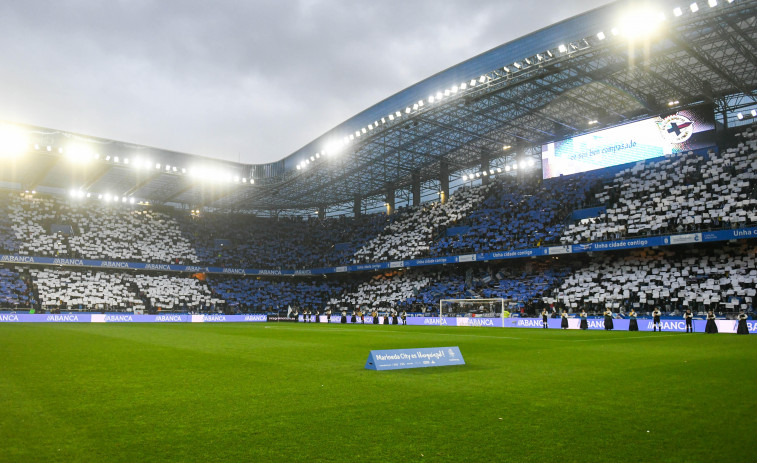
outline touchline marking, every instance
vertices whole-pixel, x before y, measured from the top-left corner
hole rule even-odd
[[[577,339],[536,338],[528,337],[496,336],[490,335],[443,333],[428,333],[429,335],[438,336],[471,337],[522,340],[532,341],[530,340],[564,342],[584,342],[614,340],[645,339],[654,339],[662,337],[675,337],[682,333],[677,333],[662,335],[625,337],[607,338]],[[380,329],[377,333],[401,333],[418,335],[428,334],[415,331],[395,330]],[[336,329],[311,328],[310,331],[331,332],[349,333],[350,331]],[[270,328],[294,330],[300,328],[287,326],[271,326]],[[568,330],[571,331],[579,331],[577,330]]]

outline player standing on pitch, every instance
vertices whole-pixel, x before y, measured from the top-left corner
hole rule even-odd
[[[402,325],[406,325],[407,314],[405,310],[403,310],[401,314]]]
[[[707,319],[705,330],[705,333],[718,333],[718,330],[717,325],[715,322],[716,317],[713,311],[714,310],[709,310],[706,317]]]
[[[604,326],[605,330],[613,330],[614,326],[613,322],[613,318],[611,309],[607,306],[606,309],[604,313]]]
[[[749,331],[747,323],[747,316],[744,310],[745,309],[740,309],[740,312],[738,316],[738,321],[737,334],[749,334]]]
[[[693,313],[692,315],[691,309],[687,309],[684,315],[685,320],[686,332],[689,333],[689,332],[693,333]]]
[[[546,329],[548,328],[548,317],[547,310],[545,309],[543,309],[542,314],[543,328]]]
[[[661,313],[658,307],[655,307],[653,313],[652,311],[653,319],[653,331],[657,331],[659,329],[660,333],[662,331],[661,327],[661,323],[660,319]]]
[[[564,329],[568,329],[568,315],[566,311],[564,310],[563,309],[561,316],[562,320],[561,321],[561,328]]]
[[[587,314],[583,308],[580,314],[580,329],[583,330],[588,330]]]
[[[636,312],[632,307],[631,310],[629,314],[629,331],[639,331],[638,327],[637,316]]]

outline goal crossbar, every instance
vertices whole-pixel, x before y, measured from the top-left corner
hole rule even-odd
[[[511,300],[502,298],[472,298],[468,299],[441,299],[439,303],[439,316],[440,318],[444,317],[444,307],[445,303],[464,305],[475,305],[484,303],[497,306],[499,310],[499,317],[504,318],[506,306]]]

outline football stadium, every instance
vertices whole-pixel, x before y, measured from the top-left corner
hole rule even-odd
[[[618,1],[540,29],[439,72],[371,106],[286,157],[266,165],[231,162],[82,133],[6,121],[0,125],[0,392],[0,461],[749,461],[755,455],[748,433],[756,427],[757,328],[757,2],[750,0],[662,0],[650,3]]]

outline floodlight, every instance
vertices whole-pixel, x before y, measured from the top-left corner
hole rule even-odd
[[[444,92],[444,96],[449,96],[450,94],[450,90],[448,89],[447,88]]]
[[[251,179],[249,180],[250,184],[254,184],[255,183],[254,179]]]
[[[76,191],[75,189],[71,189],[69,192],[70,196],[75,197],[76,195]]]
[[[368,127],[369,130],[373,130],[373,125],[371,124],[369,124]]]
[[[596,120],[591,120],[587,123],[590,125],[594,125],[598,123],[598,121]]]
[[[559,52],[563,53],[567,52],[567,48],[564,44],[560,44],[558,48]],[[518,65],[517,67],[519,67]]]
[[[484,83],[486,81],[486,77],[485,75],[481,75],[479,79],[479,83]]]
[[[47,146],[47,150],[48,152],[52,151],[52,147],[51,146]]]
[[[178,170],[176,166],[173,166],[172,168],[173,172],[177,172]]]
[[[119,162],[119,158],[120,157],[116,156],[112,159],[114,159],[114,162],[118,163]]]
[[[480,172],[478,172],[475,174],[477,178],[481,176]]]
[[[355,136],[351,134],[349,136],[349,140],[354,140]]]
[[[103,195],[102,194],[98,194],[98,199],[103,199]]]
[[[411,108],[410,107],[406,107],[405,112],[405,113],[409,114],[411,112]]]
[[[511,168],[510,166],[506,166],[505,169],[506,172],[508,172],[512,169]]]
[[[106,161],[110,161],[111,157],[110,155],[107,155],[105,158]]]
[[[423,100],[419,100],[418,103],[417,103],[419,107],[423,107],[424,105],[424,104]]]
[[[528,162],[528,166],[531,167],[533,167],[535,165],[535,161],[532,159],[531,158]]]
[[[314,162],[315,161],[315,157],[313,156],[312,156],[309,158],[311,162]]]
[[[242,183],[247,183],[247,178],[243,178],[241,179]]]
[[[160,169],[161,165],[160,163],[156,163],[155,166],[156,169]]]
[[[135,202],[135,200],[132,196],[130,199],[129,197],[129,202],[130,204],[134,204]]]
[[[476,85],[476,80],[474,79],[472,79],[469,84],[472,87]]]
[[[0,158],[8,157],[7,158],[22,156],[24,154],[29,144],[28,135],[20,128],[9,125],[0,125]]]
[[[392,121],[394,120],[394,115],[389,114],[391,115],[389,115],[389,120]]]
[[[489,175],[494,175],[495,171],[494,169],[490,169],[489,173],[491,174]]]
[[[757,117],[757,110],[751,110],[751,113],[752,117]]]
[[[81,190],[80,189],[77,193],[77,197],[82,198],[85,196],[85,192]]]
[[[361,133],[358,129],[355,133],[356,138],[357,137],[360,137],[361,135]]]
[[[401,115],[402,115],[400,111],[396,111],[395,114],[396,117],[401,117]]]
[[[521,68],[521,64],[517,62],[516,62],[514,63],[513,63],[516,68],[519,69]]]
[[[620,32],[618,28],[617,27],[613,27],[611,30],[611,33],[615,36],[619,35]]]
[[[451,88],[451,92],[454,94],[455,92],[456,94],[458,90],[458,86],[457,85],[453,85]]]
[[[187,170],[186,172],[186,168],[182,168],[182,173],[185,174],[186,174]]]
[[[718,5],[717,0],[708,0],[708,4],[710,7],[714,7]]]
[[[502,171],[502,169],[498,167],[497,169],[496,169],[498,173],[501,173]]]
[[[518,165],[517,162],[513,164],[512,167],[513,170],[517,170],[518,169]]]
[[[385,118],[382,117],[381,119],[381,123],[384,124],[386,122]]]
[[[680,7],[677,7],[673,9],[673,12],[674,16],[679,17],[683,14],[683,13]]]
[[[743,113],[739,112],[737,115],[737,118],[740,120],[742,120],[744,116],[743,117]]]
[[[130,161],[129,162],[129,158],[125,158],[124,160],[124,164],[128,165]]]
[[[167,172],[170,171],[171,167],[170,165],[166,165],[165,168],[165,169]]]
[[[419,104],[415,103],[412,108],[412,110],[416,110],[418,109],[418,105]]]
[[[509,145],[504,145],[503,148],[504,151],[508,150],[512,147]]]
[[[39,150],[40,148],[39,144],[35,144],[34,147],[35,150]]]
[[[301,168],[301,165],[298,164],[296,167],[297,170],[301,170],[302,166]]]
[[[520,164],[520,168],[523,169],[527,166],[526,165],[525,161],[521,161]]]
[[[507,73],[511,72],[510,71],[510,69],[506,66],[502,68],[504,69],[503,70]]]
[[[699,10],[698,4],[695,2],[690,4],[690,9],[693,14]]]
[[[126,197],[122,197],[122,203],[126,203],[127,202],[127,198]]]
[[[91,197],[91,193],[87,192],[89,193],[86,193],[86,197],[89,198]]]
[[[536,58],[537,56],[538,61],[542,61],[544,59],[542,55],[537,53]]]
[[[525,62],[529,65],[533,64],[532,63],[530,59],[529,58],[525,58]]]
[[[59,154],[63,154],[64,152],[64,150],[61,146],[60,148],[59,146],[58,151]]]
[[[468,85],[466,84],[468,83],[463,82],[464,83],[461,83],[459,88],[461,89],[459,90],[466,90]]]
[[[547,50],[547,55],[551,58],[553,57],[553,53],[549,50]]]
[[[109,202],[111,199],[111,195],[106,193],[103,197],[103,199],[107,202]]]
[[[319,159],[321,157],[320,153],[316,153],[315,155],[316,159]]]
[[[482,174],[483,176],[487,176],[488,175],[487,171],[483,171]]]
[[[600,41],[605,39],[606,37],[604,33],[604,32],[599,31],[601,32],[597,33],[597,37]]]
[[[468,176],[467,175],[463,175],[462,178],[463,181],[467,181],[468,180]]]
[[[441,100],[443,98],[443,94],[441,92],[437,92],[436,94],[436,98],[437,100]]]

